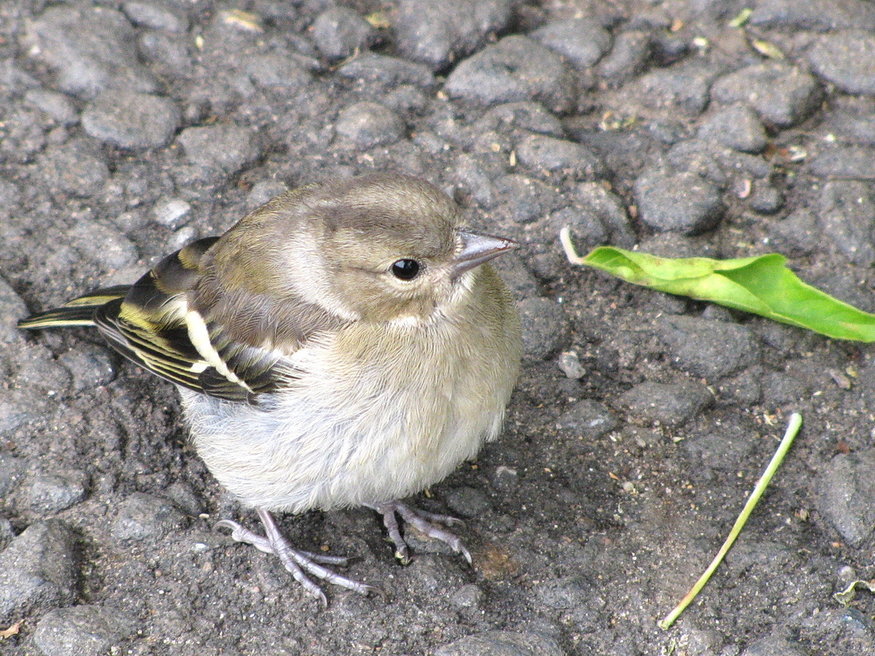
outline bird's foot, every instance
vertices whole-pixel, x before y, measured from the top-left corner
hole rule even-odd
[[[451,516],[443,515],[415,509],[399,501],[394,501],[389,503],[373,506],[369,506],[382,515],[384,524],[391,540],[395,547],[395,557],[404,564],[410,563],[410,548],[401,533],[398,519],[396,515],[428,537],[444,542],[454,551],[463,555],[469,564],[473,564],[471,555],[458,536],[444,527],[453,526],[463,524],[462,520]]]
[[[272,515],[265,510],[257,509],[258,514],[264,526],[266,535],[259,535],[231,520],[220,520],[215,527],[231,528],[231,536],[234,540],[252,545],[259,550],[277,556],[285,568],[304,588],[307,592],[320,600],[323,606],[327,606],[327,598],[319,586],[312,580],[311,576],[348,589],[363,595],[381,592],[378,588],[337,574],[323,565],[345,566],[349,562],[348,558],[314,553],[295,549],[281,532]]]

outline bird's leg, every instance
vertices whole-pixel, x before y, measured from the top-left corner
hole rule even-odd
[[[230,520],[220,520],[215,526],[232,529],[231,536],[234,540],[249,544],[261,551],[274,554],[278,557],[285,568],[304,588],[309,593],[319,599],[327,607],[327,598],[321,589],[308,575],[351,590],[364,595],[374,592],[379,592],[377,588],[337,574],[322,565],[337,565],[342,566],[348,563],[348,558],[320,554],[294,549],[279,529],[272,515],[267,510],[257,509],[258,514],[264,526],[266,535],[261,536]]]
[[[390,539],[395,547],[395,556],[404,564],[410,562],[409,547],[401,533],[396,515],[428,537],[444,542],[454,551],[463,555],[469,564],[473,563],[471,556],[459,537],[444,527],[464,524],[457,518],[415,509],[399,501],[395,501],[379,505],[369,505],[372,509],[381,514]]]

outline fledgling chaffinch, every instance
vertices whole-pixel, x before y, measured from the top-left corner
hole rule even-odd
[[[104,288],[19,322],[27,329],[82,325],[95,326],[114,349],[139,366],[177,385],[195,449],[219,482],[260,516],[266,533],[263,537],[228,519],[220,522],[238,540],[274,554],[305,589],[325,603],[327,598],[311,576],[365,594],[375,588],[332,572],[326,565],[346,565],[347,559],[293,549],[270,514],[365,505],[381,513],[399,559],[406,560],[410,552],[400,531],[398,517],[471,559],[458,537],[445,528],[454,518],[418,511],[398,501],[444,479],[461,461],[475,456],[484,441],[497,437],[521,361],[520,323],[507,288],[486,262],[518,246],[514,241],[468,231],[460,226],[461,214],[456,204],[431,184],[405,175],[374,174],[288,191],[255,210],[220,237],[198,240],[162,260],[133,285]]]

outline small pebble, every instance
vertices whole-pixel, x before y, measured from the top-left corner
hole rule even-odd
[[[859,547],[870,537],[875,529],[875,505],[871,504],[875,496],[875,477],[871,476],[875,468],[875,449],[870,448],[859,452],[837,455],[827,462],[818,476],[818,485],[819,494],[816,502],[819,511],[851,547]]]
[[[658,322],[657,333],[659,338],[666,347],[666,355],[678,368],[711,381],[736,373],[758,361],[760,352],[757,341],[750,328],[731,322],[710,320],[705,318],[685,316],[665,316]]]
[[[138,60],[134,29],[123,14],[107,6],[73,5],[52,5],[33,20],[27,22],[27,31],[23,39],[27,54],[56,69],[59,89],[84,98],[93,98],[101,91],[112,88],[131,92],[152,93],[158,88],[155,78]]]
[[[656,169],[644,173],[635,182],[634,193],[641,220],[653,229],[660,231],[677,231],[687,235],[694,235],[713,228],[719,223],[724,209],[719,189],[709,182],[696,174],[687,172],[673,173]]]
[[[571,432],[586,439],[596,439],[615,429],[618,425],[618,421],[614,413],[603,404],[589,399],[584,399],[577,402],[560,416],[557,422],[558,427],[562,430]]]
[[[852,30],[838,31],[819,36],[808,52],[808,58],[814,72],[846,93],[875,96],[875,34],[870,30]]]
[[[481,633],[472,634],[440,647],[435,650],[435,656],[566,656],[564,652],[555,640],[539,633],[527,633],[507,631],[489,631]]]
[[[400,52],[411,59],[425,63],[434,70],[441,70],[452,62],[474,50],[486,41],[488,36],[508,26],[512,18],[512,3],[508,0],[444,0],[437,2],[430,0],[399,0],[394,28]]]
[[[562,307],[554,301],[545,297],[527,298],[518,303],[518,308],[521,316],[523,336],[523,348],[526,356],[535,359],[544,359],[565,345],[569,336],[570,328],[567,317]]]
[[[820,86],[814,77],[798,68],[784,62],[768,62],[749,66],[723,76],[715,81],[711,87],[711,97],[721,103],[743,103],[749,105],[767,122],[781,128],[792,127],[806,118],[818,107],[822,94]]]
[[[360,148],[365,148],[392,143],[403,137],[405,129],[404,123],[394,111],[380,104],[371,102],[358,102],[341,111],[337,119],[336,128],[337,134],[351,141]]]
[[[115,644],[135,631],[138,624],[135,618],[117,608],[107,608],[95,605],[82,605],[55,609],[45,614],[36,625],[33,636],[34,642],[45,656],[103,656]]]
[[[183,522],[183,515],[167,500],[140,492],[135,492],[126,498],[118,507],[116,517],[112,524],[111,531],[114,538],[123,541],[139,541],[160,539],[169,533],[179,529]]]
[[[578,354],[572,351],[567,351],[559,354],[557,362],[560,369],[568,378],[577,380],[586,375],[586,371],[580,362]]]
[[[61,520],[48,520],[32,524],[13,540],[0,555],[0,617],[29,615],[56,605],[73,603],[76,593],[75,550],[74,545],[76,538],[72,530]]]
[[[684,381],[677,383],[668,383],[646,382],[638,384],[619,397],[620,404],[626,407],[631,421],[647,423],[657,423],[663,426],[676,427],[685,423],[697,415],[713,401],[712,395],[704,385],[689,381]]]
[[[134,149],[158,148],[169,142],[180,123],[180,111],[171,100],[163,97],[124,90],[113,89],[102,93],[87,106],[82,116],[82,125],[87,134],[103,141],[123,148]]]
[[[700,138],[713,139],[726,146],[735,150],[752,153],[759,153],[765,148],[767,141],[767,136],[764,128],[756,113],[748,107],[743,105],[733,105],[716,112],[703,123],[699,131]]]
[[[172,229],[178,228],[190,218],[191,206],[188,202],[178,198],[160,199],[153,209],[153,214],[157,223]]]
[[[598,20],[586,18],[556,21],[547,24],[532,32],[530,37],[564,57],[577,68],[587,68],[595,65],[610,48],[612,41],[610,33],[602,27]]]
[[[41,472],[32,477],[25,485],[25,495],[31,509],[39,513],[50,514],[66,509],[82,501],[86,495],[87,476],[84,472],[76,470],[59,472]]]
[[[254,162],[262,153],[254,134],[250,130],[233,125],[222,124],[209,126],[191,127],[184,130],[178,138],[189,161],[197,165],[218,170],[230,175],[239,171]]]
[[[365,50],[374,40],[376,35],[374,30],[368,22],[352,9],[345,7],[333,7],[326,10],[317,17],[312,26],[312,35],[316,46],[323,55],[331,59],[342,59],[348,57],[358,50]]]
[[[484,105],[492,105],[496,103],[528,100],[540,102],[550,110],[560,112],[570,109],[576,97],[574,77],[559,56],[531,39],[517,34],[503,38],[459,63],[446,79],[445,90],[449,95]]]

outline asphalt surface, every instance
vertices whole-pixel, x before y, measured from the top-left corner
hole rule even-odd
[[[830,340],[789,326],[632,286],[566,262],[557,238],[567,225],[580,251],[605,243],[670,256],[740,257],[778,251],[803,279],[871,312],[875,251],[875,4],[864,0],[477,2],[472,0],[372,2],[32,2],[12,0],[0,4],[0,633],[3,656],[323,654],[809,656],[875,653],[875,596],[862,588],[847,606],[832,596],[855,580],[875,577],[875,364],[870,346]],[[175,391],[114,356],[96,334],[82,330],[24,335],[15,320],[101,285],[133,281],[161,257],[198,237],[217,234],[284,188],[374,170],[421,175],[458,199],[474,227],[520,240],[524,248],[499,262],[524,318],[526,358],[503,436],[413,504],[462,517],[473,566],[432,541],[412,537],[416,557],[408,567],[396,563],[376,515],[365,509],[282,518],[283,527],[297,546],[357,557],[345,573],[384,588],[385,599],[330,589],[327,611],[299,588],[273,558],[235,543],[213,524],[224,516],[256,526],[257,519],[222,492],[187,444]],[[802,413],[805,427],[738,542],[701,596],[668,632],[656,626],[708,564],[775,448],[791,412]]]

